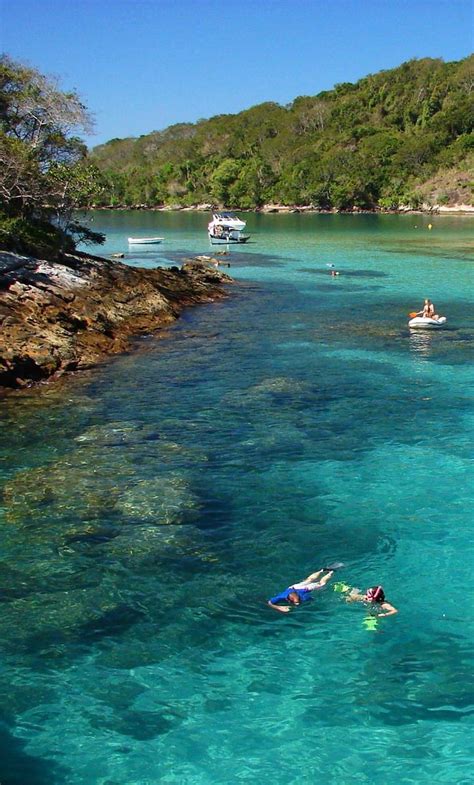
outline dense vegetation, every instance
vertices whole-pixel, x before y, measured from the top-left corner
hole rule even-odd
[[[97,205],[189,205],[208,202],[249,209],[268,203],[307,205],[323,208],[418,206],[432,197],[440,204],[472,199],[474,147],[474,56],[461,61],[448,63],[435,59],[412,60],[395,69],[370,75],[355,84],[345,83],[313,97],[298,97],[286,108],[275,103],[261,104],[235,115],[220,115],[192,124],[180,124],[134,139],[115,139],[94,149],[91,156],[104,175],[105,185]]]
[[[114,139],[89,153],[76,132],[90,130],[90,116],[76,94],[61,92],[54,81],[4,55],[0,59],[0,248],[52,256],[64,249],[71,249],[78,239],[102,240],[74,222],[74,208],[87,205],[136,206],[216,204],[249,209],[267,204],[310,205],[322,209],[417,207],[431,201],[437,204],[474,203],[474,55],[456,63],[430,59],[412,60],[395,69],[368,76],[355,84],[345,83],[313,97],[299,97],[286,107],[268,102],[233,115],[219,115],[207,120],[176,125],[135,139]]]
[[[89,239],[100,242],[101,236],[92,233],[74,222],[73,210],[98,191],[98,172],[87,159],[87,147],[72,133],[76,130],[88,130],[91,118],[75,93],[64,93],[59,90],[53,80],[48,79],[35,70],[2,56],[0,60],[0,248],[52,257],[64,249],[72,250],[76,239]]]

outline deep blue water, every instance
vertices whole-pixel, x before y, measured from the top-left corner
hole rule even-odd
[[[309,785],[321,781],[343,785],[466,785],[472,782],[472,639],[473,380],[474,314],[472,306],[474,230],[473,218],[428,218],[417,216],[247,216],[252,242],[230,252],[230,272],[235,280],[225,301],[188,310],[171,330],[139,340],[134,351],[88,373],[1,401],[1,559],[0,782],[4,785],[231,785]],[[103,254],[125,251],[128,264],[171,264],[189,254],[208,253],[205,214],[96,212],[92,226],[108,234]],[[265,599],[327,563],[341,560],[347,565],[336,577],[360,589],[380,582],[399,613],[367,631],[364,605],[348,605],[330,586],[307,605],[286,616],[270,611]],[[445,331],[409,334],[406,313],[419,308],[427,296],[449,320]],[[128,234],[164,234],[164,244],[128,254]],[[332,279],[328,263],[342,273]]]

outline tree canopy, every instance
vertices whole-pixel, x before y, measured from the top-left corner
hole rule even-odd
[[[473,179],[474,143],[474,55],[461,61],[447,63],[437,59],[411,60],[394,69],[367,76],[355,84],[345,82],[315,96],[300,96],[287,106],[267,102],[233,115],[220,115],[194,123],[180,124],[133,139],[115,139],[94,149],[90,155],[105,177],[106,186],[95,203],[106,205],[190,205],[198,203],[216,203],[230,207],[252,208],[268,203],[311,205],[321,208],[351,208],[396,207],[402,203],[415,206],[426,197],[425,183],[441,172],[450,173],[454,184],[459,173],[464,183]]]
[[[99,170],[87,159],[87,149],[76,133],[82,131],[88,132],[92,125],[91,117],[75,92],[66,93],[60,90],[53,79],[47,78],[34,69],[17,63],[4,54],[0,59],[0,241],[3,247],[27,251],[38,235],[38,242],[58,248],[64,244],[72,247],[73,238],[77,231],[81,237],[87,236],[87,230],[74,223],[72,215],[74,208],[98,192]],[[94,236],[96,242],[101,236]]]

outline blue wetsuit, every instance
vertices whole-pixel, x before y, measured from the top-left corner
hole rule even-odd
[[[291,593],[296,593],[299,597],[301,602],[309,601],[312,600],[311,594],[311,590],[307,588],[296,589],[292,587],[289,587],[279,594],[273,597],[269,600],[272,604],[276,604],[280,601],[288,600],[288,595]]]

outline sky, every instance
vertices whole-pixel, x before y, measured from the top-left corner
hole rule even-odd
[[[0,51],[57,79],[62,90],[76,90],[95,119],[95,134],[84,138],[90,147],[117,137],[141,136],[179,122],[192,122],[218,114],[235,113],[269,100],[285,105],[301,95],[314,95],[341,82],[354,82],[370,73],[393,68],[410,59],[428,57],[459,61],[474,51],[474,0],[239,0],[75,0],[0,0]]]

